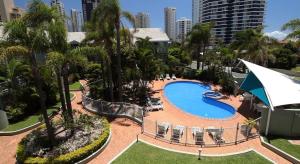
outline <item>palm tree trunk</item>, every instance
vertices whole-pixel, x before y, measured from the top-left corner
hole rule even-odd
[[[197,50],[196,54],[197,52],[196,57],[197,55],[197,70],[199,70],[200,66],[200,56],[201,58],[200,53],[200,47],[198,47]]]
[[[122,86],[121,69],[121,55],[120,48],[121,50],[120,43],[120,19],[118,19],[116,25],[116,29],[117,45],[117,79],[118,95],[119,101],[122,101]]]
[[[67,66],[64,66],[63,71],[63,80],[65,92],[66,104],[67,108],[67,112],[69,116],[71,124],[72,122],[73,124],[73,115],[71,102],[69,86],[68,77],[68,70]]]
[[[55,138],[53,128],[50,122],[47,112],[45,101],[46,100],[45,96],[46,96],[42,88],[41,81],[42,83],[42,78],[39,71],[36,60],[35,54],[33,53],[31,53],[31,59],[30,57],[31,63],[32,71],[36,87],[37,87],[37,91],[39,96],[39,101],[42,113],[46,126],[49,142],[50,140],[50,145],[53,146],[55,142]]]
[[[110,100],[113,102],[114,101],[113,88],[113,84],[112,71],[111,66],[108,61],[106,63],[107,67],[108,81],[109,92],[110,96]]]
[[[66,107],[65,103],[66,105],[65,101],[64,88],[62,84],[61,74],[61,70],[57,69],[56,72],[57,79],[58,89],[60,97],[60,101],[62,106],[62,113],[64,117],[65,121],[66,119],[66,113],[67,115],[66,111]]]

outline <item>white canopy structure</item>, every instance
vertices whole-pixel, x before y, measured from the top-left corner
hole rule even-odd
[[[275,107],[296,104],[300,104],[300,84],[296,82],[288,76],[284,74],[266,68],[246,61],[245,60],[241,60],[246,66],[250,71],[250,72],[242,84],[241,89],[251,93],[257,97],[269,107],[267,122],[265,134],[268,135],[270,123],[271,114]]]
[[[273,106],[274,107],[285,105],[298,104],[300,104],[300,84],[297,83],[292,79],[288,76],[284,74],[266,68],[246,61],[245,60],[241,60],[260,82],[262,85],[269,102],[269,104]]]

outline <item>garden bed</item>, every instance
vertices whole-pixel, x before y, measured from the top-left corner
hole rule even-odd
[[[18,145],[17,154],[17,161],[23,163],[72,163],[80,161],[86,158],[95,152],[103,146],[106,142],[109,137],[110,132],[109,125],[106,119],[95,116],[81,115],[75,119],[75,126],[73,136],[70,129],[64,129],[61,123],[55,123],[56,141],[56,145],[51,149],[47,140],[46,131],[44,127],[39,128],[26,136]]]

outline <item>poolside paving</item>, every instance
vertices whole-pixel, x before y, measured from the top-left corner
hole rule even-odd
[[[191,147],[171,144],[168,142],[158,140],[141,133],[141,127],[132,121],[127,119],[119,119],[111,120],[111,125],[112,137],[110,142],[103,152],[90,162],[100,164],[107,163],[126,148],[131,143],[136,140],[137,133],[140,138],[145,141],[156,145],[162,147],[192,153],[197,153],[199,147]],[[154,121],[169,121],[170,123],[188,126],[195,126],[195,125],[203,127],[210,126],[215,126],[230,127],[236,125],[237,122],[243,122],[248,114],[241,112],[231,119],[219,121],[206,119],[191,115],[182,111],[171,104],[168,101],[163,95],[163,91],[161,91],[154,96],[161,97],[164,103],[164,111],[152,112],[145,118]],[[261,145],[260,140],[256,138],[240,144],[231,146],[207,148],[203,148],[203,153],[205,154],[216,155],[234,153],[250,149],[254,149],[264,155],[276,162],[281,164],[289,163],[289,162]],[[0,136],[0,164],[6,164],[15,163],[15,154],[17,145],[23,137],[30,132],[27,132],[22,134],[14,136],[8,136],[6,137]],[[89,113],[84,110],[81,104],[81,92],[78,91],[73,93],[77,96],[72,102],[73,109],[74,109],[83,113]],[[231,97],[228,99],[223,101],[232,105],[242,111],[244,109],[239,109],[242,104],[239,102],[238,97]],[[154,83],[153,89],[161,89],[167,82],[158,81]]]

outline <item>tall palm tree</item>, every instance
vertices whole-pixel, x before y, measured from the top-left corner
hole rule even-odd
[[[114,32],[116,35],[116,55],[117,62],[116,66],[117,70],[117,81],[116,79],[119,102],[120,101],[122,101],[122,87],[121,66],[121,37],[120,30],[122,25],[121,18],[125,18],[126,19],[135,26],[135,19],[133,15],[126,11],[122,11],[120,5],[119,0],[102,0],[94,12],[92,22],[98,25],[97,28],[98,28],[100,24],[102,27],[105,26],[113,30],[113,33],[110,32],[111,36],[109,37],[114,37]],[[108,28],[103,28],[106,29]],[[108,45],[111,46],[113,45]]]
[[[213,23],[204,23],[202,24],[198,24],[194,25],[190,33],[188,34],[186,42],[186,46],[187,48],[192,50],[192,54],[193,52],[196,57],[197,61],[197,69],[199,69],[200,65],[201,57],[202,59],[202,71],[204,68],[204,60],[203,60],[207,50],[208,45],[209,46],[212,36],[211,31],[214,25]]]
[[[258,27],[260,28],[253,29],[249,29],[236,33],[235,40],[232,44],[231,47],[235,50],[237,50],[238,56],[241,58],[243,58],[258,64],[260,64],[266,67],[269,59],[273,60],[274,58],[272,54],[270,52],[270,46],[275,41],[274,39],[264,35],[262,31],[263,31],[263,27]]]
[[[300,19],[298,18],[299,19],[294,19],[290,21],[282,26],[282,31],[288,30],[292,32],[286,37],[289,38],[296,39],[300,39]]]
[[[42,83],[43,79],[40,72],[38,64],[37,56],[38,56],[44,53],[49,49],[50,45],[49,32],[51,22],[55,21],[60,19],[60,16],[56,9],[49,7],[40,0],[32,0],[26,13],[21,19],[14,20],[6,24],[4,29],[4,33],[7,37],[6,38],[6,42],[10,45],[2,55],[9,57],[13,56],[18,55],[26,56],[29,60],[37,91],[39,97],[39,101],[42,113],[46,126],[48,137],[52,146],[55,142],[54,131],[49,119],[48,116],[45,103],[46,97],[45,93],[42,87]]]

